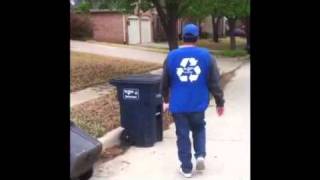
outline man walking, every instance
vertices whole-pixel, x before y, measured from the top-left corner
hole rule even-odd
[[[196,43],[199,37],[199,30],[197,26],[193,24],[188,24],[183,29],[183,38],[184,44],[177,49],[170,51],[164,63],[163,68],[162,90],[164,101],[164,110],[169,109],[173,116],[175,122],[177,139],[178,155],[180,162],[181,162],[180,171],[185,177],[192,177],[192,170],[193,166],[191,161],[192,157],[191,152],[191,144],[189,136],[189,131],[192,131],[193,144],[196,161],[196,170],[205,170],[205,165],[204,161],[206,154],[205,111],[208,106],[210,98],[210,92],[213,96],[217,107],[217,112],[219,116],[223,114],[224,110],[224,101],[223,92],[220,86],[220,77],[215,59],[213,58],[208,50],[204,48],[197,47]]]

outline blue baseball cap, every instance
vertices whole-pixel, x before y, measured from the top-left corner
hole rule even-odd
[[[188,24],[184,26],[183,31],[183,36],[185,36],[187,34],[191,34],[196,37],[200,36],[199,35],[199,30],[198,26],[197,26],[193,24]]]

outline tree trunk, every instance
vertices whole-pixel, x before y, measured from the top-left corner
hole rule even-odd
[[[170,51],[174,49],[178,48],[177,31],[177,18],[173,17],[174,18],[170,18],[168,22],[168,26],[166,32],[167,37]]]
[[[245,25],[246,37],[247,39],[246,46],[247,51],[250,55],[250,16],[249,16],[247,17],[246,17],[245,21]]]
[[[177,31],[177,21],[178,19],[177,14],[178,4],[170,4],[170,7],[167,3],[166,10],[167,13],[166,14],[163,10],[163,8],[158,0],[152,0],[153,4],[154,4],[159,15],[162,26],[165,31],[167,38],[169,46],[170,51],[174,49],[178,48]]]
[[[182,40],[183,38],[182,34],[183,32],[183,26],[184,20],[181,19],[180,24],[180,33],[179,40]]]
[[[234,33],[236,23],[236,19],[234,18],[228,18],[229,29],[230,43],[230,48],[231,50],[235,50],[236,48],[236,41]]]
[[[216,19],[215,17],[212,13],[211,17],[212,15],[212,24],[213,28],[212,26],[213,32],[213,41],[215,42],[219,42],[219,23],[221,18],[219,15]]]
[[[202,37],[202,33],[201,20],[198,20],[199,34],[199,39]]]

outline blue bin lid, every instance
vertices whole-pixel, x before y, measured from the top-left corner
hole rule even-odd
[[[110,84],[114,85],[121,84],[155,84],[160,83],[162,75],[148,74],[137,74],[135,75],[131,75],[123,77],[117,78],[110,80]]]

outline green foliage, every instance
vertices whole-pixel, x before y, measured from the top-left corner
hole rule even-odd
[[[91,8],[92,8],[92,4],[90,2],[86,1],[82,1],[75,9],[77,12],[86,13],[88,13]]]
[[[140,6],[139,6],[141,10],[145,12],[146,11],[152,8],[153,8],[153,3],[152,5],[151,1],[145,0],[141,0]]]
[[[203,39],[208,39],[209,38],[209,34],[207,32],[203,32],[200,34],[200,38]]]
[[[228,57],[240,57],[248,55],[247,51],[243,49],[238,49],[234,50],[224,50],[220,52],[214,53],[217,55]]]
[[[118,10],[131,9],[129,5],[128,7],[128,1],[126,0],[101,0],[99,5],[98,6],[99,9],[103,9]]]
[[[224,16],[238,18],[245,17],[250,15],[250,0],[139,0],[86,0],[78,7],[82,11],[86,11],[90,7],[95,7],[99,9],[103,9],[120,10],[128,13],[132,13],[137,4],[141,10],[146,11],[154,7],[154,2],[158,2],[163,8],[165,13],[167,13],[169,9],[174,9],[177,13],[178,17],[191,17],[196,20],[201,20],[207,16],[212,14],[216,16]]]
[[[200,0],[194,1],[186,0],[182,0],[180,5],[179,6],[179,15],[182,17],[191,17],[196,20],[200,20],[206,17],[211,14],[215,16],[224,16],[238,18],[245,17],[250,15],[250,0]]]
[[[199,0],[195,1],[188,1],[184,2],[187,3],[189,6],[184,9],[182,9],[181,14],[180,12],[181,17],[190,17],[195,20],[201,20],[208,16],[210,14],[210,10],[209,1],[207,0]]]
[[[234,19],[246,17],[250,15],[250,0],[224,0],[224,4],[223,15],[229,18],[234,18]]]

